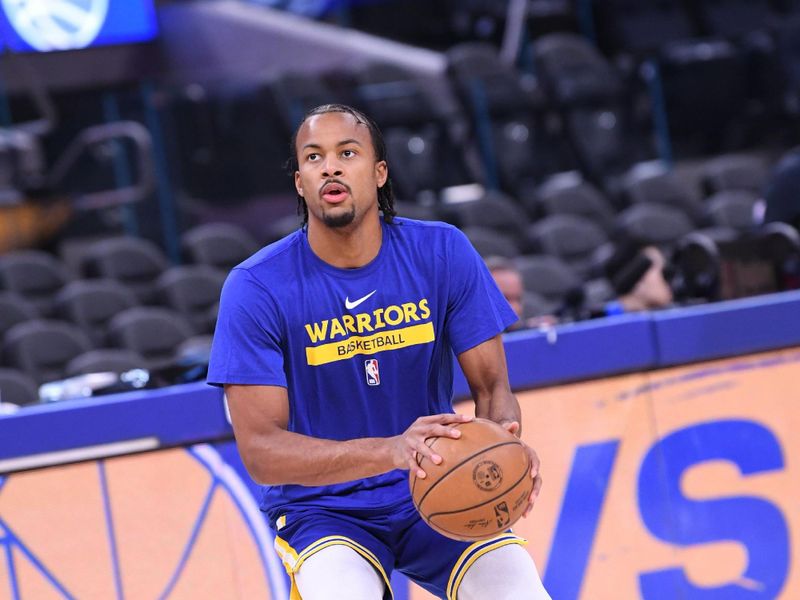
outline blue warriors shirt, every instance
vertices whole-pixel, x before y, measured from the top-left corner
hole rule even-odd
[[[403,432],[420,416],[452,412],[453,357],[497,335],[517,319],[483,263],[463,233],[450,225],[397,218],[393,225],[382,223],[383,237],[379,255],[364,267],[345,270],[328,265],[313,253],[302,229],[261,250],[232,270],[223,288],[208,374],[208,383],[286,386],[290,405],[288,429],[296,433],[331,440],[394,436]],[[395,470],[384,474],[341,484],[313,487],[294,485],[265,487],[261,509],[273,514],[286,504],[302,503],[347,509],[388,507],[408,497],[407,471]]]

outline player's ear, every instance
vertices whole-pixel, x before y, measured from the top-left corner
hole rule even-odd
[[[377,182],[377,187],[380,188],[385,184],[388,177],[388,166],[386,161],[377,161],[375,167],[375,171]]]
[[[302,197],[304,197],[303,189],[299,171],[295,171],[294,176],[294,181],[296,190],[298,194]]]

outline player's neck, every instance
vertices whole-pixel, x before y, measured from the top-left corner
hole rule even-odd
[[[380,216],[367,215],[362,221],[349,227],[337,228],[331,228],[320,222],[310,220],[308,226],[308,242],[315,255],[325,262],[337,268],[348,269],[363,267],[372,261],[379,253],[382,242],[382,230]]]

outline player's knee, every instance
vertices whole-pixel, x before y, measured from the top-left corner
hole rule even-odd
[[[305,561],[294,577],[302,600],[379,600],[383,598],[385,586],[382,578],[375,568],[353,549],[342,545],[333,545],[314,554]]]
[[[457,596],[458,600],[551,600],[544,588],[532,558],[522,546],[513,544],[495,549],[478,558],[466,572],[459,588]]]

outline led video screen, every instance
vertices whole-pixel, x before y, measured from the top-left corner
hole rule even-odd
[[[23,52],[45,52],[70,50],[109,45],[117,45],[150,41],[156,37],[158,30],[153,0],[0,0],[0,31],[4,51]]]

